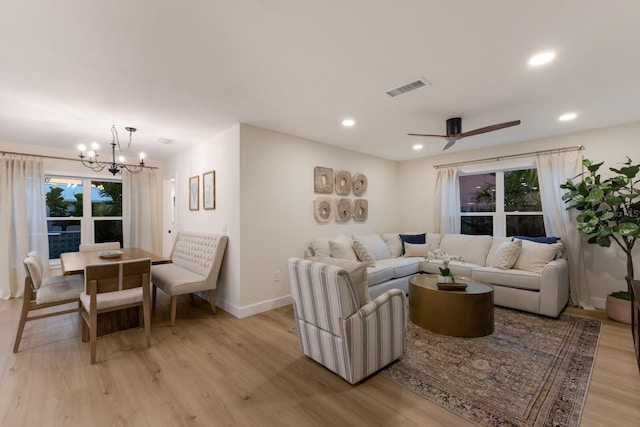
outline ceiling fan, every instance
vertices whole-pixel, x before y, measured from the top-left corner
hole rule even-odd
[[[448,140],[442,150],[446,150],[455,144],[456,141],[462,138],[469,136],[476,135],[493,131],[521,124],[521,120],[517,120],[488,126],[465,132],[462,132],[461,123],[461,117],[456,117],[446,120],[446,135],[420,134],[409,133],[408,135],[413,136],[438,137]]]

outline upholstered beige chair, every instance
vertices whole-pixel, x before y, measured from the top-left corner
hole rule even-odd
[[[14,354],[18,352],[25,325],[27,321],[35,320],[79,311],[79,298],[83,288],[83,279],[81,275],[75,276],[66,276],[58,275],[45,277],[45,270],[41,259],[36,252],[30,252],[23,262],[27,274],[25,279],[22,309],[13,349]],[[30,312],[46,308],[71,304],[76,303],[76,308],[53,311],[49,310],[45,313],[29,316]]]
[[[119,242],[103,242],[105,243],[83,244],[79,244],[79,252],[97,251],[108,250],[117,250],[121,249]]]
[[[207,291],[211,308],[214,314],[216,312],[215,301],[215,291],[220,270],[228,239],[226,235],[197,232],[181,231],[177,236],[171,255],[172,263],[155,265],[151,269],[153,288],[152,305],[155,309],[157,287],[159,288],[171,297],[171,312],[170,325],[175,326],[178,295],[191,294],[202,291]]]
[[[301,349],[303,353],[353,384],[372,374],[402,356],[406,350],[406,334],[405,295],[403,291],[398,289],[390,289],[366,304],[361,298],[348,272],[342,267],[319,262],[291,258],[288,262],[289,273],[295,318]]]
[[[85,269],[85,291],[80,294],[83,322],[83,338],[86,338],[88,332],[91,349],[91,364],[96,363],[97,337],[97,320],[99,314],[138,306],[142,311],[142,317],[145,333],[146,348],[150,346],[151,329],[150,284],[150,274],[151,262],[149,258],[144,259],[101,264],[88,265]]]

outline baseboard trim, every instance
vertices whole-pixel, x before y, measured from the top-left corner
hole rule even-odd
[[[291,304],[292,300],[290,295],[286,296],[272,299],[245,306],[240,306],[218,299],[217,298],[216,305],[237,318],[244,318]]]

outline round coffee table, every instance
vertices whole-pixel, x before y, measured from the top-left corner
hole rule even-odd
[[[410,320],[416,325],[440,334],[459,337],[481,337],[493,333],[494,323],[493,288],[486,283],[466,277],[455,276],[456,283],[467,283],[467,289],[460,291],[439,290],[437,286],[438,274],[422,274],[409,280],[409,310]]]

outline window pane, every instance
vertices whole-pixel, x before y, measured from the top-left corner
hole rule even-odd
[[[110,182],[92,181],[91,187],[92,209],[92,216],[96,217],[113,216],[122,216],[122,182]]]
[[[45,181],[46,197],[46,208],[48,217],[83,217],[83,187],[81,179],[54,177],[46,177]]]
[[[533,237],[538,237],[545,236],[545,229],[542,215],[506,215],[506,225],[507,229],[506,232],[507,236],[512,236],[519,235]]]
[[[495,184],[496,180],[495,173],[486,174],[466,175],[459,177],[460,193],[460,200],[461,212],[495,212],[496,200],[495,194],[496,188]]]
[[[56,259],[60,257],[60,253],[69,252],[78,252],[81,241],[80,220],[47,220],[48,233],[49,253],[49,259]]]
[[[509,171],[504,173],[505,203],[505,212],[542,212],[538,182],[537,169],[525,169],[521,170]]]
[[[482,235],[493,235],[493,216],[461,216],[461,234]]]
[[[100,220],[94,222],[94,242],[97,243],[108,242],[112,242],[116,241],[120,242],[120,246],[123,247],[122,228],[122,220]]]

